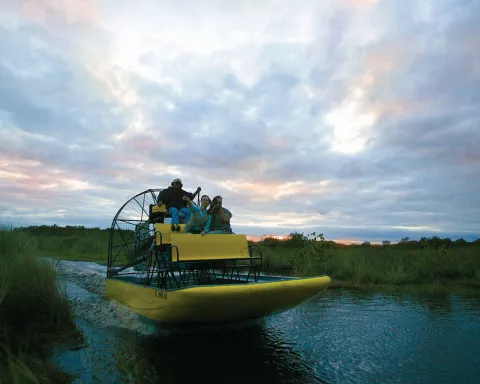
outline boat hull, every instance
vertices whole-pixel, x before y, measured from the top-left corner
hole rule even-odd
[[[160,322],[179,323],[191,322],[198,323],[219,323],[240,321],[258,318],[288,310],[315,296],[329,287],[331,280],[328,276],[305,278],[289,278],[285,279],[270,277],[270,281],[242,284],[194,286],[173,290],[164,290],[111,278],[106,278],[106,293],[108,297],[125,305],[134,311],[146,317]]]

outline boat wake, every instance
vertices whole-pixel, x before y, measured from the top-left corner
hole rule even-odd
[[[66,294],[75,312],[76,316],[89,322],[96,327],[116,327],[131,330],[146,335],[150,335],[157,332],[157,326],[147,319],[137,314],[121,304],[105,297],[105,287],[106,267],[96,263],[88,262],[60,261],[55,261],[59,284]]]

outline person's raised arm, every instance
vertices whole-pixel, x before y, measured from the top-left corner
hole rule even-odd
[[[196,196],[200,193],[201,189],[201,187],[198,187],[194,194],[189,193],[191,200],[194,200]]]
[[[200,208],[188,198],[189,197],[185,195],[182,199],[185,201],[186,201],[188,207],[191,212],[194,213],[200,209]]]
[[[185,201],[186,201],[188,207],[192,207],[193,203],[191,199],[186,195],[184,195],[182,199]]]

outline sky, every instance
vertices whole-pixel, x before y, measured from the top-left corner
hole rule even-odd
[[[0,222],[16,225],[77,225],[109,227],[119,208],[134,195],[147,189],[168,187],[174,178],[181,177],[185,190],[194,191],[199,185],[208,196],[222,195],[223,205],[231,211],[233,232],[254,236],[317,232],[332,240],[382,241],[435,236],[474,240],[480,235],[480,1],[454,0],[360,0],[328,1],[306,0],[173,1],[153,0],[0,0]]]

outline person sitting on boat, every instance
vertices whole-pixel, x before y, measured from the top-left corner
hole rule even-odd
[[[184,233],[199,234],[205,236],[206,232],[206,228],[209,228],[210,223],[212,216],[207,213],[207,209],[211,202],[210,197],[204,194],[201,198],[201,202],[200,206],[195,205],[187,196],[182,197],[186,202],[188,207],[191,212],[191,216],[184,229]]]
[[[211,205],[207,213],[212,216],[210,224],[207,233],[212,234],[232,234],[232,230],[230,224],[230,220],[233,214],[227,209],[222,206],[222,196],[216,196],[212,201]]]
[[[172,218],[172,231],[180,231],[180,219],[179,212],[185,215],[186,222],[188,222],[190,218],[191,212],[187,207],[186,201],[182,198],[186,196],[192,201],[201,190],[199,186],[194,194],[193,194],[182,189],[183,185],[180,179],[173,180],[170,187],[161,191],[158,197],[157,204],[160,208],[164,203]]]

